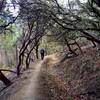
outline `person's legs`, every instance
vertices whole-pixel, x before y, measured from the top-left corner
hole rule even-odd
[[[41,53],[41,58],[43,61],[44,57],[44,53]]]

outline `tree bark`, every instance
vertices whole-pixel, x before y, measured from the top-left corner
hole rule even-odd
[[[99,44],[100,44],[100,40],[89,34],[89,33],[82,30],[79,32],[81,32],[85,35],[85,39],[86,37],[87,39],[95,42]]]
[[[26,60],[26,69],[30,68],[29,67],[30,61],[30,55],[32,51],[35,47],[35,43],[33,47],[32,47],[27,55]]]
[[[18,60],[17,71],[17,76],[21,75],[20,74],[20,68],[22,60],[22,54],[19,55],[19,60],[18,58],[19,62]]]
[[[96,47],[96,45],[94,41],[91,41],[93,45],[93,47]]]
[[[66,43],[69,50],[72,54],[77,55],[71,48],[69,42],[68,44],[68,40],[65,38],[64,38]]]
[[[38,55],[38,49],[39,45],[37,43],[36,48],[36,58],[38,59],[39,58]]]
[[[4,75],[0,70],[0,80],[7,86],[11,85],[12,83],[8,78],[7,79],[5,75],[4,77]]]
[[[79,49],[81,53],[82,55],[83,53],[83,52],[79,44],[75,41],[75,43]]]

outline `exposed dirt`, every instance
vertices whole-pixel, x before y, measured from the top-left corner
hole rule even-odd
[[[39,64],[35,64],[31,67],[34,67],[24,72],[19,78],[14,81],[14,84],[7,88],[3,91],[1,92],[0,96],[0,100],[56,100],[53,98],[53,94],[52,94],[50,86],[48,85],[49,81],[48,78],[48,74],[49,74],[45,68],[45,63],[44,65],[42,61],[40,62],[37,63]],[[54,62],[53,63],[54,65]]]
[[[73,58],[67,59],[63,62],[59,64],[59,58],[61,59],[62,54],[54,54],[46,57],[43,62],[38,62],[38,64],[34,64],[30,69],[26,71],[18,78],[13,82],[15,83],[0,93],[0,100],[100,100],[100,51],[96,50],[98,49],[90,48],[91,49],[88,48],[83,50],[84,54]]]

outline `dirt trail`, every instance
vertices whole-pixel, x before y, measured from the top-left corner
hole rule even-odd
[[[0,96],[0,100],[51,100],[52,93],[50,93],[49,88],[46,84],[47,84],[47,82],[46,78],[47,74],[45,66],[43,63],[43,61],[39,61],[41,62],[37,62],[39,63],[37,64],[32,65],[35,67],[26,72],[25,73],[22,77],[22,79],[21,77],[18,82],[17,80],[14,84],[16,85],[13,85],[5,91],[4,90],[3,96]],[[49,56],[54,58],[54,54],[53,56],[51,55]],[[45,59],[44,60],[45,62]]]
[[[38,90],[36,90],[38,86],[38,83],[39,79],[38,81],[39,77],[38,79],[40,73],[41,65],[41,61],[40,63],[35,65],[35,68],[33,72],[31,73],[30,78],[27,82],[24,87],[21,88],[23,89],[21,89],[16,93],[12,96],[7,99],[9,100],[37,100],[35,99],[36,97],[36,91]]]

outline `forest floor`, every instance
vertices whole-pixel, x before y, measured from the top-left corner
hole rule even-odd
[[[24,72],[19,78],[15,78],[13,81],[15,82],[13,84],[4,90],[0,93],[0,100],[100,100],[100,51],[95,48],[88,48],[84,50],[83,49],[83,54],[81,54],[78,56],[73,58],[67,59],[64,62],[60,63],[59,64],[59,59],[60,59],[65,55],[61,54],[60,55],[55,54],[49,55],[50,59],[44,59],[44,61],[39,61],[31,65],[30,69],[25,71]]]
[[[49,85],[48,84],[49,82],[48,78],[47,78],[49,74],[46,70],[46,68],[44,64],[43,65],[43,61],[38,61],[37,63],[33,64],[31,64],[31,68],[30,69],[25,71],[19,78],[13,80],[14,82],[11,86],[7,88],[0,93],[0,100],[55,100],[51,91],[51,89]],[[54,57],[53,55],[52,57]]]

